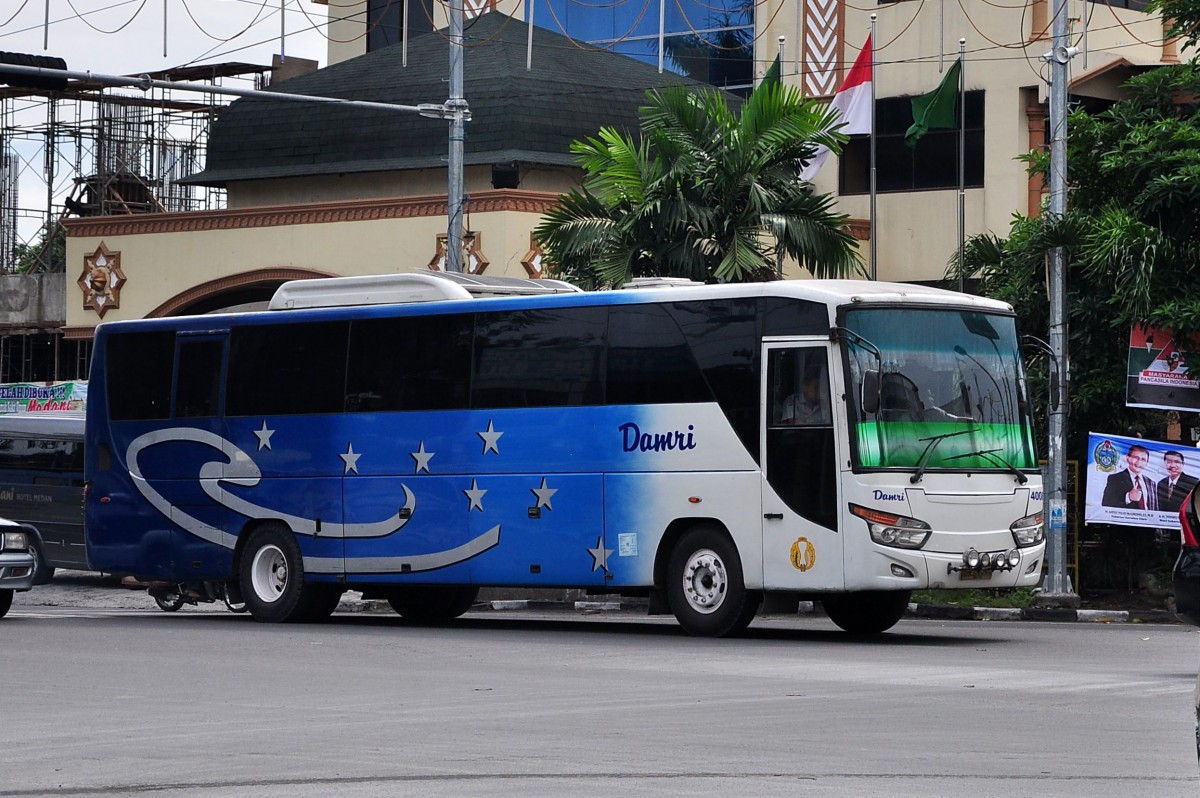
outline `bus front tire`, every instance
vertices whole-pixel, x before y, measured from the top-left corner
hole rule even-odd
[[[302,556],[297,542],[289,529],[281,524],[270,524],[260,528],[252,534],[241,557],[239,571],[239,580],[242,598],[255,621],[267,623],[301,622],[307,619],[313,593],[305,583]]]
[[[478,586],[458,586],[415,585],[396,588],[389,592],[387,600],[394,611],[409,621],[416,623],[436,623],[449,621],[459,617],[471,609],[478,595],[479,590]]]
[[[13,601],[14,591],[10,589],[0,589],[0,618],[4,617],[10,609]]]
[[[696,636],[719,637],[736,634],[744,630],[753,619],[761,602],[761,593],[746,590],[739,555],[727,535],[711,525],[703,525],[686,532],[672,550],[668,568],[668,598],[671,609],[677,620],[688,633]]]
[[[907,608],[911,595],[911,591],[864,591],[826,598],[822,602],[827,616],[839,627],[849,633],[857,635],[872,635],[881,633],[891,628],[900,620]]]

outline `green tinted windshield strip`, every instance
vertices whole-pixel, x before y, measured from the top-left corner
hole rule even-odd
[[[857,447],[859,463],[868,468],[916,468],[931,437],[970,430],[963,434],[952,435],[940,442],[929,458],[926,471],[944,469],[980,471],[1007,471],[1006,462],[1018,469],[1032,470],[1037,468],[1036,459],[1027,439],[1027,428],[1017,424],[978,424],[970,429],[958,422],[930,422],[896,421],[892,422],[865,422],[857,425]]]

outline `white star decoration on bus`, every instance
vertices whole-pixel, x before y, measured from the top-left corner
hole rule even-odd
[[[344,474],[348,474],[352,471],[357,474],[358,473],[357,464],[358,459],[361,457],[361,453],[355,453],[351,442],[346,452],[338,455],[343,460],[345,465],[344,470]]]
[[[266,422],[264,418],[261,429],[253,431],[258,440],[258,450],[266,449],[271,450],[270,438],[274,434],[274,430],[268,429]]]
[[[559,489],[547,487],[547,479],[543,477],[540,488],[530,488],[537,498],[537,508],[545,507],[550,510],[554,510],[551,504],[551,498]]]
[[[424,445],[423,439],[419,444],[418,452],[411,452],[410,456],[416,461],[414,474],[418,474],[422,472],[430,473],[429,462],[436,453],[430,452],[426,452]]]
[[[607,572],[607,557],[612,554],[614,550],[605,548],[603,542],[603,536],[598,536],[596,547],[587,549],[588,553],[593,557],[593,564],[592,571],[603,569]]]
[[[483,512],[482,501],[483,496],[487,493],[487,489],[482,489],[478,487],[476,479],[472,479],[471,488],[463,491],[469,499],[468,513],[475,508]]]
[[[560,488],[550,486],[548,477],[542,476],[538,485],[527,488],[536,498],[535,509],[553,511],[553,498]],[[602,571],[609,574],[608,559],[614,553],[614,549],[604,547],[604,535],[598,535],[595,547],[584,547],[592,561],[592,572]],[[420,439],[415,451],[407,452],[414,462],[414,474],[432,474],[431,461],[437,453],[427,450],[425,439]],[[489,492],[487,488],[480,487],[477,477],[472,477],[470,487],[462,490],[468,501],[467,512],[478,511],[484,514],[483,498]],[[493,453],[500,455],[498,441],[504,433],[495,429],[494,420],[488,419],[486,430],[474,432],[483,442],[482,454]],[[343,463],[343,475],[359,474],[358,463],[363,454],[354,450],[353,442],[347,442],[346,451],[338,454]],[[260,428],[251,430],[257,441],[257,451],[272,450],[272,436],[277,432],[263,419]]]
[[[498,444],[498,440],[504,433],[495,430],[491,419],[489,419],[487,429],[484,431],[475,433],[483,440],[484,445],[482,454],[486,455],[489,450],[499,455]]]

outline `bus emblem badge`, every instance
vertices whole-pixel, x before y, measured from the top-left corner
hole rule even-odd
[[[790,552],[790,559],[793,566],[801,572],[806,572],[812,568],[815,564],[816,555],[814,545],[805,537],[800,537],[792,544]]]

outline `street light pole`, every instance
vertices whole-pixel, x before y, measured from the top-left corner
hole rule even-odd
[[[448,161],[448,227],[446,261],[446,272],[462,272],[463,219],[464,188],[463,183],[464,147],[466,122],[469,117],[468,106],[464,96],[464,58],[463,37],[464,15],[463,0],[449,0],[449,96],[446,107],[450,121]]]
[[[1045,604],[1078,606],[1078,599],[1065,568],[1067,500],[1067,477],[1065,447],[1069,369],[1066,306],[1066,254],[1062,245],[1053,247],[1049,254],[1049,309],[1050,315],[1049,346],[1052,355],[1049,405],[1047,466],[1044,476],[1044,522],[1047,526],[1047,573],[1040,599]],[[1067,0],[1054,0],[1052,52],[1046,55],[1051,75],[1049,101],[1050,129],[1050,222],[1055,225],[1065,217],[1067,206],[1067,114],[1069,63],[1076,51],[1068,42]]]

